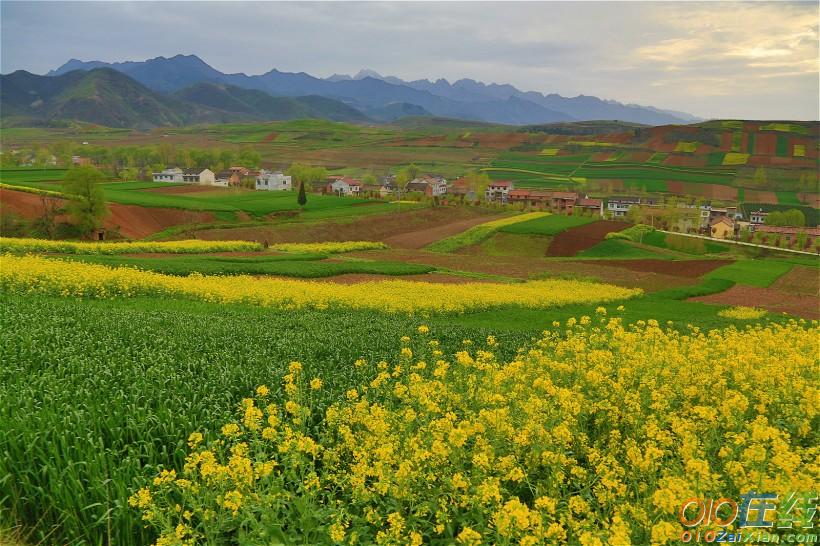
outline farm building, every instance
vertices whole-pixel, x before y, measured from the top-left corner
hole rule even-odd
[[[241,180],[240,175],[236,172],[230,170],[226,171],[222,171],[216,174],[216,180],[214,185],[225,187],[232,186],[238,186],[241,184]]]
[[[465,178],[461,177],[452,182],[448,189],[448,194],[449,194],[455,197],[461,197],[469,201],[475,201],[475,190]]]
[[[529,206],[547,209],[560,213],[572,214],[575,205],[578,200],[578,194],[575,192],[571,192],[544,190],[537,190],[513,189],[509,191],[508,201],[512,203],[522,203]]]
[[[641,206],[655,207],[657,203],[655,199],[627,196],[619,196],[617,197],[612,197],[607,200],[607,211],[612,218],[624,217],[632,207]]]
[[[182,179],[183,183],[206,185],[214,185],[215,179],[214,173],[209,169],[185,169],[182,173]]]
[[[487,187],[485,191],[485,199],[488,201],[495,201],[503,203],[507,203],[509,199],[509,192],[515,188],[512,182],[507,180],[492,181]]]
[[[288,191],[292,190],[292,181],[291,176],[287,176],[279,171],[269,171],[262,169],[255,180],[255,189],[262,191]]]
[[[332,181],[327,184],[327,193],[331,193],[342,196],[353,195],[358,195],[361,191],[362,185],[361,181],[348,177],[329,177]]]
[[[425,176],[418,177],[407,183],[405,190],[407,192],[421,192],[430,197],[437,197],[445,195],[447,192],[447,181],[442,177],[438,176],[424,175]]]
[[[756,211],[750,212],[750,224],[753,231],[759,226],[765,225],[766,217],[768,216],[768,212],[766,212],[761,209]]]
[[[173,167],[175,168],[167,168],[160,172],[156,172],[152,173],[152,178],[154,182],[168,182],[183,183],[183,170],[179,168]]]
[[[710,232],[713,237],[720,239],[729,239],[734,238],[735,232],[735,222],[730,218],[726,216],[721,216],[716,218],[710,222]]]
[[[578,208],[591,213],[597,214],[602,217],[604,213],[603,204],[603,200],[584,197],[577,200],[575,204],[575,208]]]

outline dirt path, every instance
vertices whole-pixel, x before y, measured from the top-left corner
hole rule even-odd
[[[604,265],[626,269],[638,272],[651,272],[680,277],[697,278],[719,267],[733,263],[733,260],[669,260],[640,259],[620,260],[607,259],[598,261],[585,260],[584,263]]]
[[[764,288],[737,285],[724,292],[690,299],[689,301],[696,301],[705,303],[726,305],[759,307],[775,313],[783,312],[804,318],[815,320],[820,319],[820,298],[794,294],[788,294],[780,290],[769,288]]]
[[[182,224],[211,222],[215,219],[211,213],[164,208],[144,207],[112,203],[108,203],[109,215],[104,221],[104,226],[109,230],[118,229],[121,235],[130,238],[142,238],[167,228]],[[23,192],[0,189],[0,202],[3,208],[18,214],[29,220],[34,220],[42,216],[43,206],[39,195]],[[56,221],[64,222],[68,220],[66,216],[59,216]],[[65,200],[58,199],[60,208],[65,205]]]
[[[631,225],[625,222],[609,221],[598,221],[566,230],[555,236],[547,251],[547,255],[553,257],[569,257],[574,256],[580,252],[594,246],[604,240],[606,234],[624,229]]]
[[[348,274],[312,279],[316,281],[337,283],[342,284],[354,284],[366,282],[392,280],[417,281],[438,284],[488,283],[498,282],[487,279],[478,279],[439,273],[428,273],[426,274],[393,276],[389,275],[371,274]]]
[[[434,242],[460,233],[476,225],[495,220],[496,216],[479,216],[479,217],[462,220],[421,230],[397,235],[383,239],[388,246],[395,248],[412,249],[420,249]]]

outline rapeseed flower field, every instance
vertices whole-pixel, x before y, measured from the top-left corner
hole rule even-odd
[[[23,238],[8,238],[0,237],[0,252],[30,253],[37,252],[44,252],[70,254],[114,254],[137,253],[162,253],[185,254],[224,252],[258,251],[262,249],[262,244],[250,241],[215,241],[191,240],[160,242],[148,241],[124,242],[84,242]]]
[[[275,250],[286,252],[307,253],[324,253],[328,254],[349,252],[365,250],[375,250],[388,248],[387,245],[381,242],[363,241],[347,241],[343,242],[328,242],[306,243],[281,243],[273,244],[269,247]]]
[[[313,308],[324,309],[335,307],[393,312],[454,312],[514,305],[532,308],[545,308],[572,303],[615,301],[640,295],[643,291],[604,284],[571,280],[547,280],[513,284],[472,283],[458,284],[441,284],[396,280],[343,284],[272,278],[203,276],[199,274],[180,277],[125,267],[112,268],[100,265],[28,255],[16,256],[6,254],[2,258],[3,266],[0,270],[0,285],[5,290],[20,293],[38,293],[69,297],[112,298],[144,295],[181,297],[215,303],[240,303],[287,309]]]
[[[181,467],[164,469],[131,496],[129,503],[159,535],[156,545],[304,543],[315,544],[489,544],[658,545],[679,543],[684,528],[678,518],[678,507],[689,498],[734,498],[753,490],[786,494],[791,491],[817,491],[820,475],[817,429],[818,325],[801,322],[703,332],[693,326],[684,334],[650,320],[627,326],[600,307],[594,314],[558,324],[506,361],[498,358],[499,343],[493,335],[480,342],[464,340],[462,350],[445,355],[427,325],[401,339],[392,358],[375,362],[359,359],[350,366],[370,370],[371,380],[351,387],[341,399],[322,410],[316,406],[323,378],[307,375],[300,361],[292,361],[280,385],[260,385],[239,404],[235,419],[207,430],[192,430],[187,438],[188,456]]]

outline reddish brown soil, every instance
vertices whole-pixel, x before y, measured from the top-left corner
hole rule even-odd
[[[610,221],[599,221],[567,230],[555,236],[547,251],[547,256],[561,257],[575,256],[577,253],[592,247],[604,240],[606,234],[615,231],[619,231],[628,227],[630,224],[624,222]]]
[[[401,234],[383,239],[387,245],[394,248],[419,249],[424,247],[434,242],[460,233],[476,225],[493,220],[495,216],[480,216],[475,218],[471,218],[421,230]]]
[[[650,159],[655,152],[636,151],[638,152],[632,152],[628,154],[629,161],[643,163]]]
[[[778,202],[775,192],[745,189],[744,194],[744,199],[748,202],[770,204],[777,204]]]
[[[820,194],[816,193],[806,193],[802,192],[797,194],[798,199],[810,206],[816,208],[820,208]]]
[[[681,182],[681,181],[668,180],[667,185],[669,192],[682,195],[695,195],[702,196],[713,199],[728,200],[736,200],[737,196],[737,189],[732,187],[715,184],[705,184]]]
[[[820,319],[820,298],[788,293],[772,288],[761,288],[746,286],[736,285],[725,292],[694,298],[690,300],[706,303],[739,306],[737,305],[759,307],[778,314],[782,312],[813,320]]]
[[[599,162],[608,160],[613,154],[612,152],[596,152],[591,155],[590,160],[594,162]]]
[[[777,140],[777,134],[763,132],[755,134],[755,155],[764,155],[773,156],[776,154]]]
[[[609,266],[622,268],[634,271],[659,273],[667,275],[691,278],[697,278],[720,267],[734,262],[731,260],[679,260],[681,261],[645,259],[615,260],[608,259],[604,262]],[[586,262],[599,264],[603,261]]]
[[[769,287],[789,294],[791,294],[820,297],[820,272],[817,268],[801,266],[795,266],[786,274],[782,276],[774,283]]]
[[[176,225],[194,223],[201,223],[213,221],[213,215],[209,213],[162,208],[156,208],[110,203],[108,205],[110,214],[104,221],[104,226],[108,229],[118,229],[121,235],[130,238],[141,238]],[[0,189],[0,202],[2,206],[28,219],[35,219],[41,217],[43,210],[40,196],[28,193]],[[56,221],[61,222],[67,221],[66,216],[59,216]],[[60,206],[64,206],[65,200],[59,199]]]
[[[274,132],[270,133],[264,137],[263,142],[271,142],[277,138],[278,137],[278,133]]]

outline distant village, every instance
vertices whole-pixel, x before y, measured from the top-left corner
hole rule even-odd
[[[506,205],[517,208],[547,210],[557,214],[598,216],[608,219],[647,223],[656,227],[684,233],[697,233],[720,239],[771,241],[777,240],[791,246],[798,242],[812,246],[820,234],[820,227],[801,225],[771,225],[767,220],[770,212],[760,209],[747,209],[742,206],[719,206],[710,203],[642,196],[613,196],[605,198],[593,198],[580,192],[543,189],[516,188],[514,181],[498,180],[489,182],[483,190],[472,186],[464,176],[450,182],[441,176],[426,174],[417,176],[402,186],[397,183],[395,174],[381,177],[376,184],[365,184],[362,180],[342,175],[332,175],[308,188],[310,192],[343,197],[364,197],[399,200],[428,198],[442,204],[451,202],[474,203],[481,201],[491,204]],[[251,187],[258,191],[295,191],[291,176],[279,171],[248,169],[240,165],[215,173],[208,169],[169,168],[151,174],[154,182],[209,185],[220,187]]]

